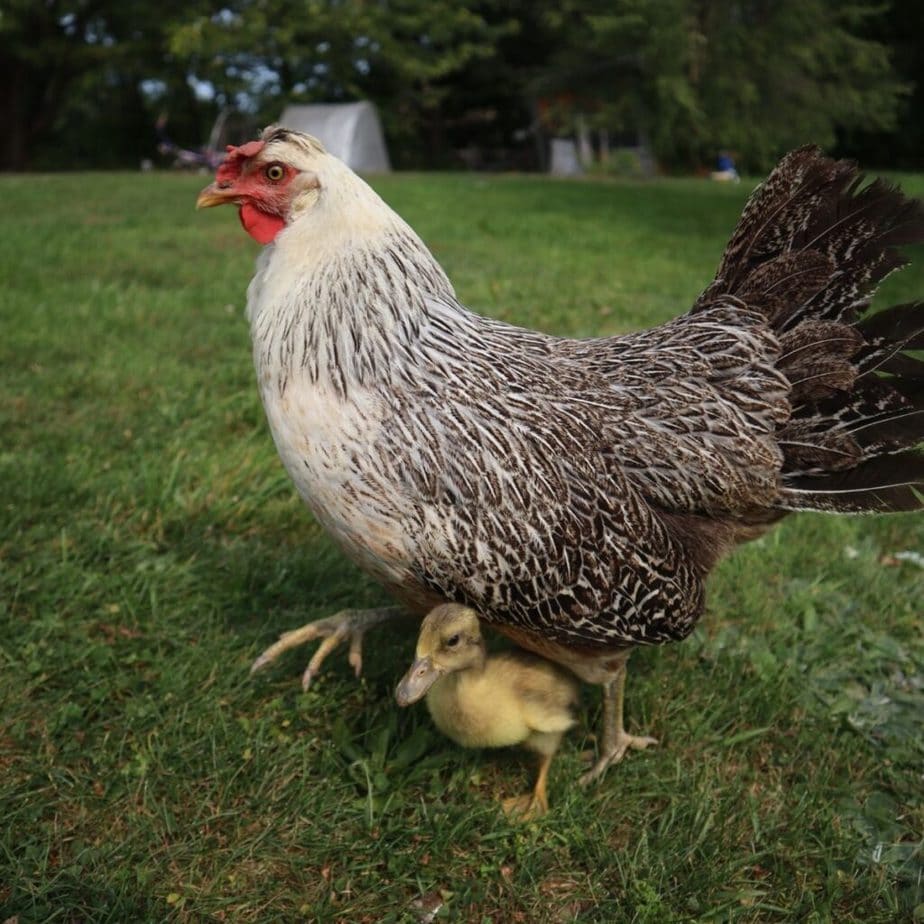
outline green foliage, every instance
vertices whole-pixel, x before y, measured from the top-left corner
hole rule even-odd
[[[894,553],[924,548],[923,518],[795,517],[724,562],[712,583],[709,614],[687,642],[633,654],[627,688],[628,727],[660,738],[661,747],[631,756],[590,793],[573,785],[600,712],[598,691],[586,689],[577,728],[552,767],[550,816],[533,827],[511,827],[496,801],[526,788],[532,766],[523,754],[462,751],[435,732],[423,708],[397,710],[392,689],[413,655],[413,637],[386,631],[370,634],[360,682],[337,653],[307,695],[297,685],[305,651],[250,679],[248,664],[279,632],[338,609],[385,602],[380,589],[346,563],[299,502],[277,458],[257,398],[242,307],[257,249],[227,210],[192,211],[201,179],[170,174],[3,177],[0,234],[2,396],[0,426],[0,920],[85,922],[417,921],[439,906],[438,920],[659,922],[685,920],[891,922],[910,918],[922,895],[924,655],[920,616],[924,570]],[[382,177],[377,188],[430,242],[468,304],[511,321],[582,336],[616,333],[666,320],[688,306],[710,277],[747,191],[703,182],[557,183],[540,178],[432,175]],[[888,280],[887,301],[908,300],[924,290],[921,264]],[[924,179],[907,177],[911,191],[924,192]]]
[[[334,0],[236,0],[216,15],[207,10],[178,24],[171,34],[171,53],[189,62],[195,77],[212,82],[222,99],[233,101],[237,94],[256,96],[267,122],[277,118],[283,104],[289,101],[332,101],[370,98],[382,107],[390,136],[399,144],[418,137],[425,117],[438,109],[449,92],[451,79],[493,54],[497,40],[514,26],[508,21],[491,24],[478,11],[446,0],[422,3],[417,0],[397,0],[372,4]]]
[[[665,166],[681,168],[713,164],[718,149],[733,149],[742,167],[766,169],[783,150],[812,141],[830,147],[838,137],[870,141],[911,121],[918,108],[902,108],[921,57],[916,12],[903,3],[890,12],[871,0],[779,0],[569,0],[533,3],[522,0],[489,0],[460,4],[444,0],[232,0],[217,7],[202,0],[93,0],[9,0],[0,15],[0,110],[8,135],[0,154],[0,168],[132,164],[155,151],[153,124],[160,111],[169,111],[172,139],[191,147],[202,144],[219,107],[242,106],[260,123],[274,122],[287,102],[371,99],[379,105],[397,164],[407,165],[460,164],[459,152],[468,148],[467,163],[541,165],[546,130],[572,134],[579,113],[594,127],[649,145]],[[903,77],[897,77],[891,61],[894,46]],[[205,98],[197,97],[192,85],[205,89]]]
[[[6,90],[0,96],[0,116],[5,128],[4,146],[0,147],[0,170],[55,165],[69,168],[134,163],[154,152],[153,115],[146,110],[141,94],[142,80],[169,76],[177,64],[163,58],[168,25],[190,8],[189,0],[158,0],[157,4],[140,0],[45,0],[8,0],[0,11],[0,81]]]
[[[878,4],[786,1],[772,4],[754,4],[742,24],[734,24],[734,5],[723,1],[708,22],[713,34],[706,39],[710,52],[704,56],[700,91],[703,109],[710,114],[703,131],[712,144],[739,150],[744,165],[765,167],[785,151],[809,140],[824,147],[833,146],[836,130],[862,127],[868,131],[884,131],[894,127],[901,97],[909,89],[892,74],[887,47],[860,36],[864,22],[883,10]]]
[[[809,141],[831,147],[837,130],[885,131],[894,127],[901,97],[909,89],[893,74],[886,46],[863,35],[868,21],[883,14],[881,5],[870,3],[841,4],[830,0],[784,0],[770,4],[761,0],[620,0],[564,3],[548,15],[548,22],[567,37],[538,84],[547,89],[566,90],[577,97],[576,107],[588,110],[601,127],[637,133],[666,165],[683,166],[712,163],[719,149],[732,149],[747,169],[766,169],[785,151]]]
[[[859,25],[861,35],[886,47],[893,67],[900,80],[912,90],[901,99],[898,119],[892,130],[888,131],[856,124],[839,132],[841,150],[863,162],[909,168],[919,167],[924,149],[924,55],[921,50],[924,37],[924,5],[917,0],[892,0],[882,15],[869,17]]]

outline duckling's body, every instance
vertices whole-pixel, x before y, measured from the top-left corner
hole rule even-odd
[[[464,747],[501,747],[519,744],[546,754],[547,748],[540,745],[550,736],[560,739],[561,735],[575,724],[572,710],[577,694],[577,683],[555,666],[522,650],[487,656],[483,664],[448,674],[436,681],[426,695],[426,702],[434,722],[443,733]]]
[[[540,769],[532,794],[505,801],[506,810],[532,818],[547,811],[546,781],[549,766],[565,732],[575,724],[573,711],[578,695],[577,679],[552,663],[521,650],[487,655],[475,612],[454,603],[436,607],[423,622],[417,648],[417,659],[399,686],[396,694],[399,704],[408,705],[426,695],[427,706],[437,728],[462,747],[501,747],[519,745],[540,754]]]

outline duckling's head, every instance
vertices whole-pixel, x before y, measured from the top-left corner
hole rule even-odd
[[[416,659],[399,684],[396,690],[396,698],[399,706],[407,706],[421,699],[438,679],[450,673],[481,665],[485,658],[485,650],[477,614],[470,608],[457,604],[446,604],[434,607],[422,622],[416,649]]]

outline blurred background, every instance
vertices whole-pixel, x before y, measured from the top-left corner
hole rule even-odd
[[[295,104],[368,102],[368,116],[349,116],[367,138],[383,127],[387,162],[395,167],[616,173],[765,171],[783,151],[810,141],[872,167],[924,168],[924,4],[919,0],[627,0],[487,0],[465,3],[437,0],[237,0],[218,4],[189,0],[3,0],[0,9],[0,111],[5,134],[0,169],[17,171],[156,166],[211,167],[226,143],[243,141]],[[337,125],[336,113],[315,111],[324,125]]]

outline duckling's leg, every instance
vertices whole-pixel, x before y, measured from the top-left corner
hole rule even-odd
[[[501,801],[505,813],[511,820],[528,821],[541,817],[548,812],[547,781],[549,768],[552,760],[552,754],[541,754],[537,778],[532,792],[520,796],[510,797]]]
[[[323,639],[310,661],[302,676],[302,689],[307,690],[328,654],[349,638],[350,643],[348,660],[358,678],[362,668],[362,642],[365,631],[378,624],[407,614],[403,607],[392,606],[361,610],[343,610],[330,617],[314,621],[294,630],[284,632],[276,642],[268,648],[256,659],[251,667],[252,674],[273,661],[283,652],[312,640]]]
[[[600,778],[609,766],[622,760],[628,749],[645,749],[650,745],[657,744],[657,739],[650,737],[629,735],[624,728],[623,710],[626,673],[626,662],[624,661],[613,679],[604,684],[602,740],[598,759],[591,769],[579,779],[580,785],[586,785]]]
[[[564,735],[559,732],[533,732],[525,743],[526,747],[539,755],[539,766],[533,792],[503,800],[504,812],[512,819],[527,821],[541,817],[547,813],[549,806],[547,792],[547,784],[549,769],[554,755],[557,751]]]
[[[541,755],[537,779],[534,787],[533,796],[533,800],[540,810],[539,814],[545,814],[548,810],[547,783],[548,774],[552,759],[553,754]]]

